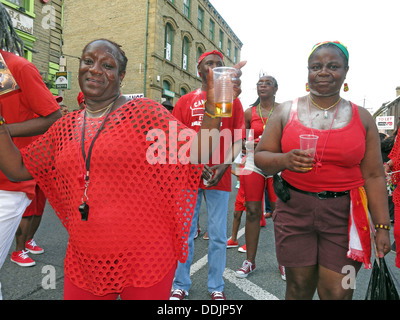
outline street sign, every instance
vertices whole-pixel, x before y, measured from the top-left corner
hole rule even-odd
[[[376,118],[376,122],[378,129],[379,130],[393,130],[394,128],[394,116],[379,116]]]
[[[58,89],[64,90],[67,89],[67,90],[71,89],[71,72],[56,72],[55,76],[56,76],[55,84],[55,88]]]

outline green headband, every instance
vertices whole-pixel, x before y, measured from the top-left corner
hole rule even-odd
[[[349,53],[346,46],[340,42],[338,41],[324,41],[326,42],[322,42],[318,43],[313,47],[311,52],[309,56],[310,56],[314,53],[316,49],[323,45],[328,44],[332,44],[339,48],[344,54],[347,58],[348,61],[349,59]]]

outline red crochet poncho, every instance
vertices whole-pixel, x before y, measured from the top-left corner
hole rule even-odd
[[[190,137],[195,133],[185,127],[160,105],[150,99],[137,99],[129,102],[110,114],[104,127],[94,144],[91,158],[88,194],[89,216],[87,221],[82,221],[79,209],[84,193],[82,178],[85,172],[81,146],[83,111],[69,114],[58,121],[41,137],[22,151],[24,163],[45,193],[50,203],[69,233],[69,241],[65,261],[65,273],[76,286],[98,295],[119,292],[126,286],[149,287],[160,281],[177,262],[186,260],[188,250],[187,242],[202,166],[187,164],[186,152],[188,141],[178,142],[179,133],[184,133]],[[85,153],[104,118],[92,119],[86,120]],[[152,164],[157,158],[159,163]]]

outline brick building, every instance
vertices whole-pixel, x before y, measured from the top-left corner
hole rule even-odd
[[[375,119],[380,116],[385,117],[393,117],[394,123],[393,121],[394,128],[392,129],[381,130],[379,131],[384,132],[390,135],[400,126],[400,87],[396,87],[396,97],[391,101],[382,104],[382,106],[372,115]]]
[[[128,58],[128,67],[122,90],[123,94],[134,95],[143,95],[159,102],[168,99],[174,104],[180,96],[200,87],[201,81],[197,74],[197,59],[203,52],[218,49],[224,54],[225,65],[231,66],[240,60],[241,42],[208,0],[115,0],[109,1],[105,4],[96,0],[76,1],[64,0],[64,11],[63,50],[67,63],[67,70],[71,72],[72,89],[65,91],[65,101],[69,108],[73,109],[77,107],[76,97],[79,92],[79,87],[77,79],[79,60],[82,50],[87,43],[97,38],[106,38],[114,41],[121,45]]]
[[[25,58],[34,63],[48,87],[53,88],[54,76],[59,69],[59,60],[61,53],[62,15],[62,0],[38,1],[40,0],[0,0],[6,7],[12,19],[14,27],[17,29],[17,32],[23,40],[25,45]],[[52,89],[53,94],[57,94],[58,90]]]

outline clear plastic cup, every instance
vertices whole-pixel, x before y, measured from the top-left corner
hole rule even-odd
[[[218,67],[213,69],[214,79],[214,89],[215,111],[215,115],[219,117],[232,117],[233,93],[233,85],[232,81],[236,74],[237,70],[231,67]]]
[[[315,156],[318,139],[319,137],[315,135],[307,134],[303,134],[305,135],[300,135],[300,149],[304,151],[307,151],[309,156],[312,158],[316,157]]]

